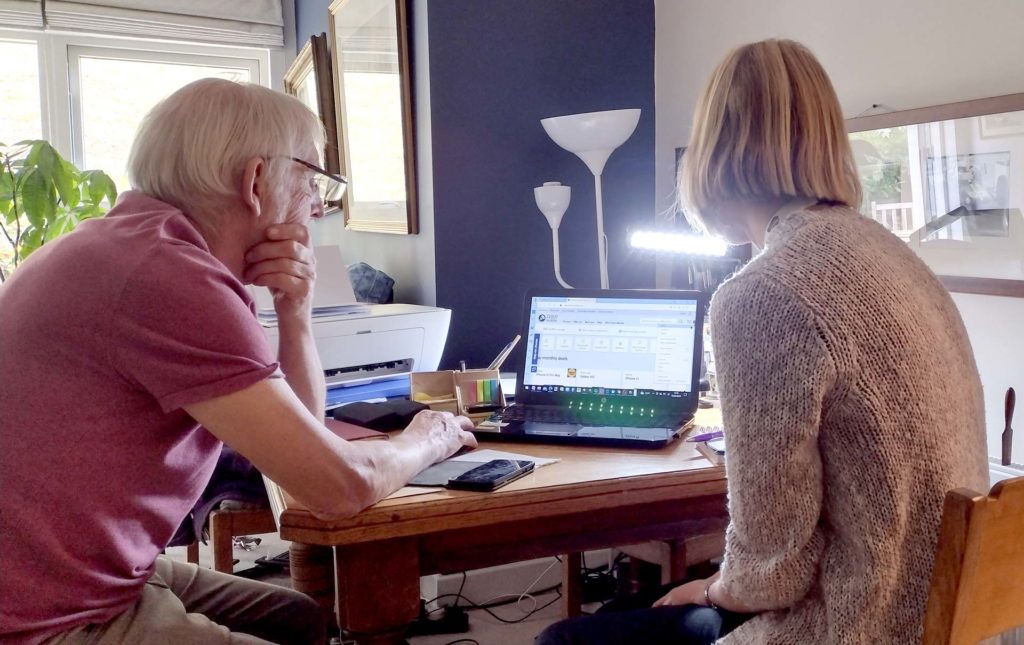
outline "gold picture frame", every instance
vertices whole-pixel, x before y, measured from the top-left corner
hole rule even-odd
[[[325,144],[322,153],[322,161],[327,171],[342,175],[336,126],[335,97],[333,85],[332,63],[326,34],[322,33],[309,39],[283,77],[285,92],[297,98],[318,114],[325,130]],[[335,209],[339,208],[341,204],[335,204]]]
[[[351,230],[397,234],[418,234],[414,131],[407,0],[335,0],[329,7],[330,44],[336,109],[336,129],[342,174],[348,178],[349,184],[343,200],[346,228]]]

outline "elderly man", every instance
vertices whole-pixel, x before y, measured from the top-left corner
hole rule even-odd
[[[257,86],[207,79],[187,85],[154,108],[140,127],[128,162],[134,190],[125,193],[105,218],[84,222],[76,231],[40,249],[0,289],[0,474],[0,641],[19,643],[121,643],[322,642],[326,635],[317,605],[299,593],[170,561],[159,554],[208,481],[223,443],[228,443],[320,517],[350,516],[398,488],[420,469],[474,443],[467,419],[427,411],[390,442],[346,443],[322,426],[325,386],[311,331],[311,298],[315,273],[306,224],[322,214],[321,184],[335,181],[316,166],[322,135],[318,119],[297,100]],[[246,283],[271,289],[280,329],[280,349],[274,357],[255,318]]]

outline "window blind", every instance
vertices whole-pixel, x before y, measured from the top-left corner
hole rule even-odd
[[[216,43],[267,47],[280,46],[284,44],[281,0],[234,0],[230,2],[211,2],[207,0],[81,0],[73,1],[47,0],[45,7],[46,23],[49,28],[65,30],[82,30],[98,33],[181,40],[192,40]],[[13,0],[0,0],[1,7]]]
[[[41,28],[43,24],[41,5],[40,0],[0,0],[0,25],[23,28],[28,27]]]

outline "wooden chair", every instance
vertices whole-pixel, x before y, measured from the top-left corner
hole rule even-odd
[[[233,573],[233,537],[238,536],[278,532],[272,511],[268,508],[250,510],[215,510],[211,512],[208,519],[210,530],[210,542],[213,548],[213,570],[229,573]],[[198,563],[199,557],[199,544],[198,540],[187,547],[187,562]]]
[[[925,618],[924,645],[976,645],[979,641],[1001,634],[1024,624],[1024,477],[998,482],[987,496],[964,489],[953,490],[946,494],[936,557]]]

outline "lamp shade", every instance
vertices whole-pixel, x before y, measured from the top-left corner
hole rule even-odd
[[[562,148],[575,154],[581,158],[594,175],[600,175],[610,154],[632,135],[638,123],[641,109],[622,109],[552,117],[541,120],[541,124],[552,140]]]
[[[571,188],[556,182],[546,182],[541,186],[534,188],[535,200],[539,210],[543,213],[552,229],[558,229],[561,220],[570,203],[571,193]]]

